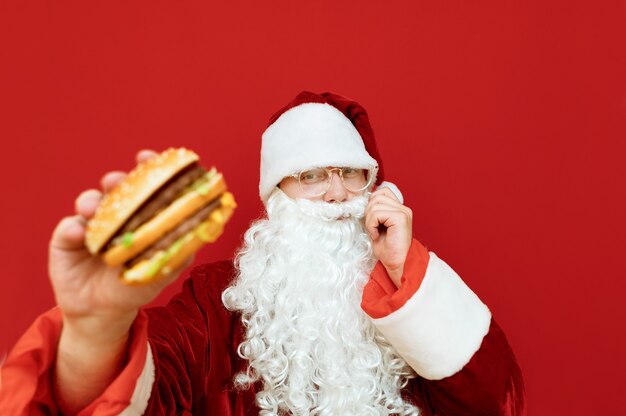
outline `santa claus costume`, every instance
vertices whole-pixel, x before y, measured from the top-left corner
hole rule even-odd
[[[288,198],[276,185],[286,176],[312,167],[343,166],[368,169],[374,186],[385,178],[366,111],[358,103],[338,95],[303,92],[274,116],[264,134],[261,155],[260,195],[268,214],[251,225],[234,260],[194,267],[181,292],[167,306],[142,310],[132,326],[125,367],[105,391],[78,414],[83,415],[286,415],[372,415],[413,414],[447,416],[523,415],[524,397],[521,372],[503,333],[484,304],[443,260],[414,239],[406,257],[400,288],[393,283],[383,265],[373,256],[371,240],[362,223],[369,193],[338,204]],[[62,310],[55,308],[40,316],[13,348],[1,370],[0,412],[12,415],[58,414],[51,387],[56,346],[62,327]]]

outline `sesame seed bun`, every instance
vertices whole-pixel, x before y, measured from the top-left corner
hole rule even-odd
[[[197,162],[199,158],[197,154],[190,150],[183,148],[176,149],[170,148],[157,156],[137,165],[121,183],[104,196],[94,216],[88,223],[85,238],[85,245],[90,253],[96,254],[106,245],[129,218],[154,194],[175,175],[187,167]]]

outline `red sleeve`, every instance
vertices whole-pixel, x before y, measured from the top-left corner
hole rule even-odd
[[[426,248],[417,240],[413,238],[405,263],[400,288],[397,288],[393,282],[389,277],[382,263],[378,261],[372,272],[370,280],[365,287],[362,298],[362,309],[373,318],[380,318],[389,314],[403,306],[418,290],[424,277],[427,267],[429,259],[429,254]]]
[[[154,356],[155,379],[145,414],[153,415],[206,414],[230,414],[232,408],[245,405],[235,403],[245,396],[232,394],[232,374],[239,370],[235,351],[238,341],[233,338],[239,325],[221,303],[221,293],[234,276],[232,262],[220,262],[195,268],[183,286],[183,290],[164,307],[153,308],[146,311],[150,319],[149,340]],[[250,403],[253,399],[253,393],[246,393],[245,397]]]
[[[433,415],[440,416],[525,416],[525,399],[523,378],[520,368],[501,328],[492,320],[488,334],[484,338],[480,348],[472,357],[466,366],[454,375],[440,380],[429,380],[419,377],[411,383],[409,390],[416,396],[427,416]]]
[[[13,348],[2,367],[0,375],[0,409],[2,414],[19,415],[55,415],[59,414],[51,389],[52,373],[58,341],[62,326],[62,314],[60,308],[55,308],[39,316]],[[141,377],[147,354],[147,320],[145,314],[139,314],[132,327],[129,342],[129,351],[127,364],[120,374],[106,390],[93,402],[79,413],[80,416],[87,415],[118,414],[131,406],[136,384]]]
[[[56,353],[56,345],[61,328],[61,311],[57,307],[38,317],[19,340],[15,346],[10,352],[0,371],[0,413],[16,415],[54,415],[58,414],[52,395],[49,381],[50,377],[49,369]]]
[[[400,287],[396,288],[381,262],[377,263],[364,290],[361,307],[370,316],[377,327],[418,375],[409,385],[407,391],[427,416],[520,416],[524,414],[524,391],[521,371],[503,332],[493,319],[487,308],[450,267],[433,253],[429,253],[417,240],[413,241],[407,256]]]
[[[231,382],[233,371],[238,371],[237,358],[231,354],[237,341],[230,338],[235,334],[232,316],[221,304],[220,297],[222,291],[233,275],[232,261],[197,267],[183,286],[182,292],[171,300],[167,306],[141,311],[131,329],[127,363],[120,374],[99,397],[79,413],[80,416],[93,415],[142,414],[169,415],[190,414],[192,410],[206,409],[208,414],[223,414],[222,410],[234,406],[244,408],[253,401],[254,393],[247,393],[233,400],[226,388]],[[16,344],[0,370],[0,415],[59,415],[51,390],[53,364],[62,324],[61,309],[55,308],[39,317]],[[207,399],[207,392],[211,392],[210,400]]]
[[[185,414],[192,411],[194,398],[203,397],[204,378],[202,374],[208,361],[209,346],[208,341],[208,332],[202,310],[199,306],[194,294],[195,290],[192,279],[188,279],[184,284],[182,292],[174,297],[165,307],[152,308],[147,310],[150,319],[149,340],[153,352],[155,371],[155,379],[153,384],[146,414],[162,415]]]

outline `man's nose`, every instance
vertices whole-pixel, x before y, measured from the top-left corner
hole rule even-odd
[[[348,192],[343,183],[339,175],[335,170],[332,173],[330,186],[326,193],[325,193],[323,197],[325,202],[345,202],[348,198]]]

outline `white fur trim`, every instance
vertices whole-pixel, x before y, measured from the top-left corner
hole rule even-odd
[[[430,259],[424,278],[418,291],[398,310],[385,317],[373,320],[375,325],[413,369],[425,379],[437,380],[453,375],[464,367],[479,348],[490,326],[491,312],[451,268],[430,251]]]
[[[150,346],[148,342],[147,355],[145,365],[136,383],[129,406],[120,413],[120,416],[128,416],[143,415],[147,408],[152,389],[155,379],[155,366]]]
[[[261,198],[265,204],[274,187],[285,177],[307,168],[333,166],[346,166],[371,169],[377,171],[377,162],[367,153],[362,138],[352,123],[341,111],[329,104],[317,103],[305,103],[285,111],[262,135],[261,170],[259,188]]]

